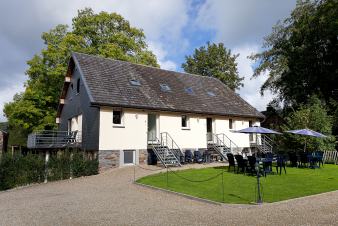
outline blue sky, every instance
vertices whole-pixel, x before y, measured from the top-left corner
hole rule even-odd
[[[238,92],[243,98],[259,110],[263,110],[273,96],[267,91],[263,97],[259,95],[259,88],[268,75],[263,75],[256,79],[251,79],[253,62],[246,58],[253,53],[260,51],[264,37],[271,32],[272,26],[289,15],[296,4],[296,0],[179,0],[51,0],[47,1],[41,0],[2,0],[0,4],[0,56],[0,121],[6,120],[2,113],[4,103],[11,101],[14,94],[24,90],[26,62],[44,47],[40,37],[42,32],[47,31],[58,24],[71,24],[71,19],[77,14],[77,10],[87,7],[93,8],[95,12],[105,11],[110,12],[117,12],[127,19],[134,26],[143,29],[146,35],[149,48],[155,53],[162,68],[171,70],[182,71],[181,67],[186,55],[191,55],[195,48],[205,45],[207,41],[214,42],[222,42],[235,53],[241,54],[237,60],[240,76],[245,77],[244,86]]]

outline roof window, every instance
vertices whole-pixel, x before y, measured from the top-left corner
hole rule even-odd
[[[214,92],[208,91],[207,92],[208,95],[213,97],[216,96]]]
[[[171,88],[166,84],[160,84],[161,90],[161,91],[166,92],[171,91]]]
[[[193,87],[187,87],[189,88],[185,88],[185,92],[189,94],[194,94],[194,92],[192,88]]]
[[[140,86],[141,85],[140,81],[135,79],[131,79],[130,82],[131,85],[136,86]]]

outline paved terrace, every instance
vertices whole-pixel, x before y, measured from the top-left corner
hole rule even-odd
[[[264,204],[260,206],[250,205],[217,205],[189,199],[165,192],[142,187],[132,183],[134,172],[133,167],[116,169],[94,176],[25,187],[3,192],[0,192],[0,225],[136,225],[259,225],[338,225],[338,191],[271,204]],[[145,175],[153,172],[137,169],[137,176]]]

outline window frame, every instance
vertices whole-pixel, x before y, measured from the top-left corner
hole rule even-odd
[[[112,114],[112,121],[113,127],[124,127],[124,113],[122,109],[113,109]],[[114,122],[114,112],[120,112],[120,122],[119,124],[115,123]]]
[[[188,115],[181,115],[181,129],[184,130],[189,130],[190,128],[190,120]],[[183,120],[185,117],[185,122],[186,126],[184,128],[183,124]]]

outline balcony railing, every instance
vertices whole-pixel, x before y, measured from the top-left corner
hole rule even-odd
[[[82,142],[82,135],[81,131],[61,131],[48,130],[44,131],[40,131],[32,133],[28,135],[27,146],[29,148],[41,149],[56,148],[76,147],[80,147]]]

